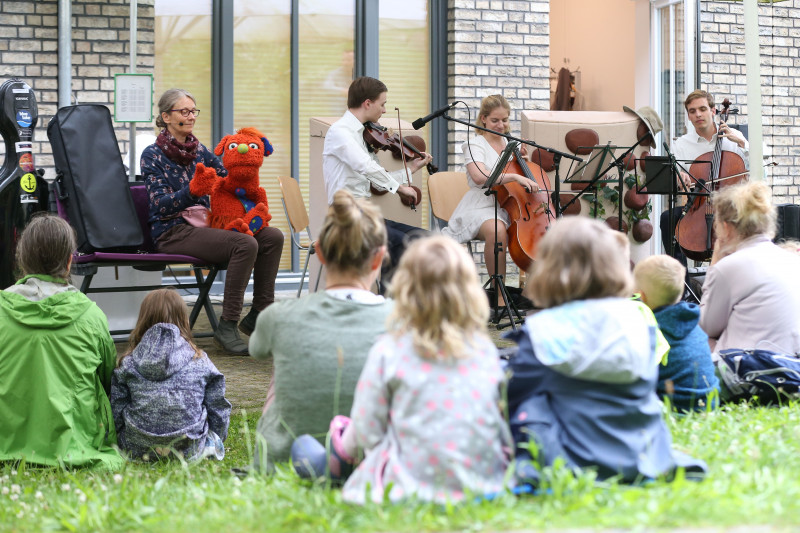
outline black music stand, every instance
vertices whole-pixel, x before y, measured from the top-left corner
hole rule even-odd
[[[497,191],[493,188],[496,182],[503,173],[505,168],[520,146],[520,142],[513,140],[509,140],[482,188],[486,190],[484,194],[493,196],[495,221],[494,228],[495,235],[494,244],[494,272],[483,286],[484,290],[494,285],[494,290],[491,303],[492,309],[496,309],[498,305],[498,297],[502,293],[505,304],[505,308],[510,320],[509,324],[500,324],[501,314],[496,314],[491,318],[491,322],[498,330],[510,325],[515,331],[517,322],[522,323],[524,319],[512,299],[504,283],[503,276],[498,274],[498,258],[500,253],[506,253],[498,239],[498,206]]]
[[[649,156],[644,158],[645,166],[645,183],[639,188],[637,179],[637,191],[641,192],[641,188],[646,188],[648,193],[669,195],[668,204],[668,224],[670,233],[668,241],[670,245],[669,254],[674,257],[676,251],[677,241],[675,233],[675,227],[678,221],[674,217],[674,211],[678,196],[687,196],[687,201],[681,217],[685,215],[693,203],[695,197],[702,196],[709,196],[711,192],[706,184],[691,174],[682,164],[678,162],[665,142],[664,146],[667,156]],[[691,191],[679,177],[682,171],[689,176],[693,183]],[[693,161],[686,161],[693,164]]]
[[[563,206],[563,211],[571,205],[581,197],[586,191],[591,189],[594,198],[593,202],[596,214],[598,200],[596,183],[601,175],[601,170],[606,162],[609,158],[613,159],[613,148],[610,143],[606,145],[590,147],[579,147],[578,149],[592,148],[589,157],[578,165],[572,174],[565,178],[564,183],[577,183],[581,184],[586,183],[586,187],[579,191]]]
[[[665,142],[664,147],[668,156],[648,156],[644,158],[645,176],[644,183],[640,185],[637,175],[636,183],[637,191],[641,193],[645,188],[647,193],[654,194],[668,194],[668,223],[670,248],[668,252],[670,256],[675,257],[677,242],[675,227],[677,222],[674,218],[674,210],[676,202],[678,196],[687,196],[687,203],[683,215],[687,212],[692,203],[695,196],[708,196],[710,193],[704,183],[693,176],[681,165],[677,161]],[[691,192],[679,177],[681,171],[686,172],[695,183]],[[688,279],[684,279],[685,290],[695,302],[699,304],[699,299],[688,283]],[[700,191],[705,188],[705,192]]]
[[[592,189],[595,195],[595,207],[597,202],[596,188],[598,182],[607,174],[612,170],[617,169],[617,177],[615,180],[606,178],[605,182],[617,181],[620,196],[618,204],[618,230],[622,231],[623,227],[623,208],[622,196],[624,174],[626,169],[626,158],[650,135],[648,131],[638,141],[628,148],[614,146],[609,143],[604,146],[599,146],[591,147],[593,151],[597,151],[597,154],[592,156],[599,158],[601,153],[609,154],[610,160],[607,167],[601,171],[599,170],[605,162],[605,155],[597,166],[596,174],[587,180],[586,169],[584,169],[580,180],[573,180],[573,182],[584,182],[588,185],[582,190],[571,200],[565,204],[565,208],[569,206],[588,190]],[[615,151],[622,149],[626,150],[618,156],[615,155]],[[590,168],[587,162],[586,167]]]

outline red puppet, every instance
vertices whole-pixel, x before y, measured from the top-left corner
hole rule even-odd
[[[234,134],[223,137],[214,150],[215,155],[222,156],[222,162],[228,173],[227,177],[220,177],[213,168],[209,168],[201,163],[197,164],[194,176],[190,183],[190,193],[195,196],[210,195],[211,214],[209,216],[209,227],[231,230],[253,235],[268,225],[272,217],[269,213],[266,191],[259,184],[259,171],[264,159],[273,152],[273,148],[265,136],[255,128],[242,128]]]

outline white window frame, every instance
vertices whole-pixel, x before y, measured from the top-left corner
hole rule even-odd
[[[684,6],[684,35],[686,39],[684,63],[685,65],[684,80],[687,91],[697,89],[696,70],[697,31],[696,22],[697,0],[651,0],[651,37],[653,88],[652,99],[655,109],[659,110],[663,108],[660,65],[661,47],[661,26],[659,18],[659,10],[670,6],[672,14],[677,7]],[[670,31],[671,36],[669,40],[671,48],[670,53],[671,62],[670,70],[675,72],[675,38],[674,15],[671,19]],[[662,117],[664,121],[669,120],[669,124],[665,124],[669,132],[677,132],[678,126],[674,117]],[[670,76],[670,81],[673,85],[670,89],[669,94],[674,95],[675,76]],[[682,109],[682,101],[675,101],[671,109]],[[688,129],[690,124],[684,115],[684,123]],[[671,144],[672,139],[663,138],[666,143]],[[663,151],[661,147],[657,147],[659,154]]]

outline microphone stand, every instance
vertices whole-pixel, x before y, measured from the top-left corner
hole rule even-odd
[[[563,212],[560,206],[560,185],[559,168],[561,159],[565,158],[580,162],[584,161],[577,156],[539,145],[533,141],[523,139],[475,125],[463,120],[452,117],[445,112],[441,116],[446,120],[503,137],[509,141],[489,178],[484,186],[487,190],[486,195],[494,195],[495,220],[497,220],[498,203],[496,192],[490,188],[502,173],[508,159],[516,148],[522,143],[553,154],[555,170],[555,182],[552,194],[552,202],[556,210],[555,217],[561,217]],[[516,330],[516,323],[524,321],[520,313],[513,301],[512,301],[502,278],[497,272],[499,266],[498,259],[499,253],[505,253],[497,237],[497,226],[495,222],[495,239],[494,262],[495,272],[484,285],[484,289],[494,282],[495,290],[491,304],[496,310],[499,294],[504,295],[505,307],[510,319],[510,324],[501,324],[499,316],[493,317],[492,321],[498,330],[509,325]]]
[[[484,290],[493,286],[494,292],[490,303],[493,309],[497,309],[500,295],[502,295],[505,303],[504,307],[510,319],[510,324],[500,324],[501,314],[491,317],[491,321],[498,330],[510,325],[514,331],[517,323],[522,323],[524,320],[518,308],[511,298],[508,290],[504,283],[503,276],[498,273],[499,265],[499,254],[504,252],[498,237],[498,224],[494,223],[494,272],[483,286]],[[493,188],[496,182],[502,174],[510,158],[514,156],[520,143],[515,140],[511,140],[506,145],[486,182],[482,188],[486,189],[484,195],[493,197],[495,222],[498,220],[498,192]]]
[[[533,141],[523,139],[475,125],[463,120],[452,117],[445,112],[441,117],[452,122],[462,124],[475,129],[491,133],[505,138],[510,141],[516,141],[547,152],[551,153],[553,156],[555,172],[553,188],[551,196],[553,205],[556,211],[555,215],[557,218],[562,216],[563,210],[560,204],[560,178],[559,174],[561,159],[565,158],[580,162],[584,160],[574,155],[551,148],[540,145]]]

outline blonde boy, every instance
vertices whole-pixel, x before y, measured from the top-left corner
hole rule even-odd
[[[634,268],[635,285],[644,303],[652,309],[660,329],[671,347],[666,359],[660,367],[657,391],[660,397],[668,397],[675,408],[681,411],[696,410],[700,411],[715,407],[717,398],[719,382],[714,370],[707,335],[698,325],[700,313],[699,307],[693,303],[681,301],[686,270],[678,260],[666,255],[655,255],[640,261]]]

